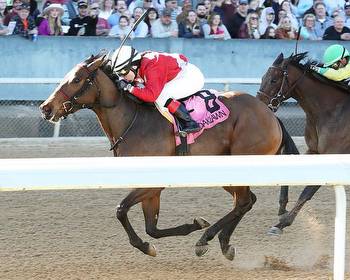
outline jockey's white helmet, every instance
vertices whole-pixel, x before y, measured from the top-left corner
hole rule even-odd
[[[125,75],[129,72],[131,67],[138,64],[138,62],[141,58],[141,54],[137,52],[137,50],[130,46],[123,46],[120,48],[116,49],[112,57],[112,60],[115,61],[115,65],[113,71],[114,72],[119,73],[117,74]]]

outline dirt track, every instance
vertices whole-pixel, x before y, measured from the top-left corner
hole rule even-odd
[[[281,237],[273,238],[266,235],[267,229],[277,221],[276,217],[278,194],[276,188],[253,188],[259,199],[254,207],[241,222],[231,240],[231,244],[235,244],[238,254],[232,263],[222,256],[217,238],[211,240],[209,252],[199,259],[194,253],[194,245],[202,233],[197,232],[185,237],[177,237],[155,240],[144,234],[143,215],[138,205],[130,211],[130,218],[139,235],[156,246],[158,255],[156,258],[146,256],[130,246],[126,234],[115,218],[114,208],[129,191],[126,190],[52,191],[30,192],[10,192],[0,193],[0,279],[118,279],[123,280],[152,279],[205,279],[332,279],[334,214],[335,207],[333,190],[329,188],[322,188],[307,205],[295,222]],[[176,189],[163,191],[162,197],[159,227],[163,228],[189,222],[195,217],[202,216],[212,223],[227,212],[232,207],[229,195],[220,189]],[[90,155],[103,156],[108,155],[104,145],[91,147],[87,139],[78,145],[68,142],[60,147],[57,143],[53,146],[42,144],[38,148],[37,143],[11,142],[12,153],[3,142],[0,149],[0,157],[18,157],[25,149],[27,157],[42,157],[45,151],[56,151],[52,154],[46,152],[45,156],[80,156],[88,151]],[[294,202],[301,188],[294,188],[290,195],[290,203]],[[349,271],[349,260],[350,237],[348,233],[347,240],[347,271]],[[350,279],[349,272],[346,279]]]

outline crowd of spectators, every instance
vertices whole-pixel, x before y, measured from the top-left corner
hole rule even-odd
[[[301,40],[350,40],[350,0],[196,0],[143,0],[45,0],[38,5],[37,0],[0,0],[0,35],[21,35],[28,38],[38,35],[55,36],[109,36],[123,39],[131,30],[132,24],[149,8],[149,13],[131,34],[130,38],[142,38],[146,37],[161,38],[171,37],[196,38],[223,40],[234,38],[249,39],[296,39],[299,28]]]

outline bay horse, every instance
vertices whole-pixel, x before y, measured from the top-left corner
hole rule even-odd
[[[306,115],[305,138],[308,149],[306,154],[339,154],[350,153],[350,97],[348,89],[313,72],[310,67],[314,62],[308,59],[305,63],[301,62],[307,57],[307,52],[284,58],[282,52],[269,68],[262,78],[262,82],[259,90],[257,94],[258,98],[268,105],[275,112],[282,102],[290,98],[294,98],[304,111]],[[282,233],[283,228],[290,226],[305,203],[312,198],[320,186],[306,186],[292,210],[288,212],[286,209],[288,198],[288,187],[281,191],[280,201],[284,208],[280,208],[280,213],[284,213],[280,218],[280,222],[270,229],[270,233],[278,235]]]
[[[41,104],[40,108],[43,118],[54,123],[83,108],[88,108],[94,111],[103,129],[111,144],[115,156],[175,156],[175,138],[172,124],[162,116],[155,108],[138,104],[118,91],[106,67],[106,60],[103,54],[91,57],[74,67],[64,78],[48,99]],[[190,155],[266,155],[277,154],[295,144],[284,127],[264,103],[249,94],[228,92],[219,98],[230,109],[230,114],[227,120],[204,132],[189,149]],[[218,234],[222,252],[227,259],[232,260],[235,255],[235,248],[229,244],[230,238],[241,219],[252,207],[256,201],[256,197],[249,187],[244,186],[240,187],[222,186],[232,197],[234,207],[231,211],[211,226],[204,218],[195,218],[193,223],[184,224],[161,230],[157,226],[160,208],[160,195],[163,188],[133,189],[121,202],[117,207],[116,212],[117,219],[121,222],[129,238],[130,244],[149,256],[156,256],[156,250],[154,246],[142,240],[134,230],[127,216],[129,208],[141,202],[144,215],[146,233],[154,238],[173,236],[187,235],[194,231],[208,227],[196,244],[195,251],[198,256],[202,256],[208,249],[208,242]]]

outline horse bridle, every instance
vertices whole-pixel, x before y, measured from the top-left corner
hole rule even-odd
[[[86,64],[80,64],[82,65],[78,65],[85,71],[83,71],[83,75],[78,78],[85,79],[85,80],[81,88],[71,96],[69,96],[62,86],[58,91],[60,93],[64,96],[66,100],[62,104],[63,109],[67,115],[74,109],[86,109],[84,108],[90,109],[92,108],[94,104],[91,104],[77,103],[78,98],[84,95],[88,89],[92,86],[95,86],[97,90],[99,96],[101,91],[96,80],[96,76],[98,68],[92,71],[89,70]]]
[[[274,97],[270,98],[272,97],[260,90],[256,93],[259,95],[266,97],[269,101],[268,107],[275,113],[283,101],[287,100],[290,96],[289,95],[290,93],[301,80],[302,80],[305,75],[306,71],[304,70],[301,76],[291,85],[290,84],[288,78],[288,62],[287,64],[286,62],[285,67],[275,66],[273,65],[269,67],[268,71],[271,69],[276,69],[282,72],[283,77],[280,88],[279,89],[277,93]],[[287,89],[286,93],[282,93],[285,86],[285,84],[287,85]]]

